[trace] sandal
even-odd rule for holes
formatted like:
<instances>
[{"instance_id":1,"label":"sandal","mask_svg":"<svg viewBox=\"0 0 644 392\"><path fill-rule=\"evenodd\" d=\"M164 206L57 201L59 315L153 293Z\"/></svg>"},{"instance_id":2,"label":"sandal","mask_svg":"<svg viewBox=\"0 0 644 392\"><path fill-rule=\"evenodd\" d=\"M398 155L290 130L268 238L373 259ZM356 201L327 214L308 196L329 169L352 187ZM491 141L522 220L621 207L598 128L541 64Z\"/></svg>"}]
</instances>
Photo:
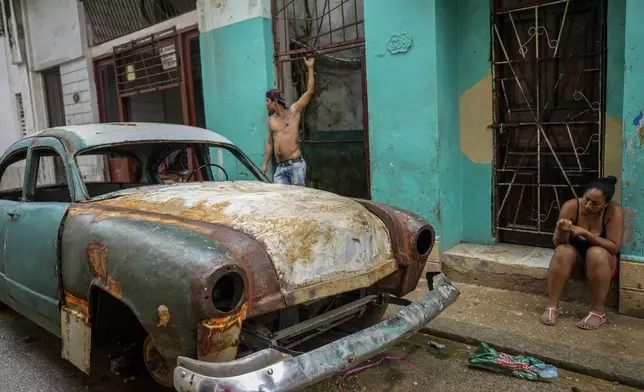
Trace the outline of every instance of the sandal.
<instances>
[{"instance_id":1,"label":"sandal","mask_svg":"<svg viewBox=\"0 0 644 392\"><path fill-rule=\"evenodd\" d=\"M549 326L553 326L556 324L558 315L560 310L558 308L548 307L547 306L546 310L548 314L548 317L544 319L543 315L543 313L539 320L544 324ZM553 311L554 313L554 318L552 315ZM544 314L546 313L545 311Z\"/></svg>"},{"instance_id":2,"label":"sandal","mask_svg":"<svg viewBox=\"0 0 644 392\"><path fill-rule=\"evenodd\" d=\"M599 314L595 312L591 311L590 311L585 318L580 321L577 325L580 328L586 330L595 330L599 328L604 324L606 323L607 319L606 315L605 313ZM599 324L595 325L588 324L588 320L593 316L594 316L600 319L600 320Z\"/></svg>"}]
</instances>

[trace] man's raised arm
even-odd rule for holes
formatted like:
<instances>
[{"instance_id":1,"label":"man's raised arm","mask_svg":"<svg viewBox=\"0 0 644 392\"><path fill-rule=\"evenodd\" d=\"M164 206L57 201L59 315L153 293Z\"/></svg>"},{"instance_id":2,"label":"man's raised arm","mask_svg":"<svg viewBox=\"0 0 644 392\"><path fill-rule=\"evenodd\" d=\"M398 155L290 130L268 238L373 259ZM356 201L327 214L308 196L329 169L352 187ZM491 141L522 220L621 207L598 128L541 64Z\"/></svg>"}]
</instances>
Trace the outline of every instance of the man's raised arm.
<instances>
[{"instance_id":1,"label":"man's raised arm","mask_svg":"<svg viewBox=\"0 0 644 392\"><path fill-rule=\"evenodd\" d=\"M272 153L273 153L273 139L272 132L269 124L268 129L268 134L267 139L265 145L265 152L263 164L261 171L265 174L266 174L268 162L270 161Z\"/></svg>"},{"instance_id":2,"label":"man's raised arm","mask_svg":"<svg viewBox=\"0 0 644 392\"><path fill-rule=\"evenodd\" d=\"M301 111L309 104L310 100L314 93L315 88L314 65L315 60L312 56L311 58L305 58L305 63L308 69L308 78L307 89L297 102L291 105L291 109L297 111Z\"/></svg>"}]
</instances>

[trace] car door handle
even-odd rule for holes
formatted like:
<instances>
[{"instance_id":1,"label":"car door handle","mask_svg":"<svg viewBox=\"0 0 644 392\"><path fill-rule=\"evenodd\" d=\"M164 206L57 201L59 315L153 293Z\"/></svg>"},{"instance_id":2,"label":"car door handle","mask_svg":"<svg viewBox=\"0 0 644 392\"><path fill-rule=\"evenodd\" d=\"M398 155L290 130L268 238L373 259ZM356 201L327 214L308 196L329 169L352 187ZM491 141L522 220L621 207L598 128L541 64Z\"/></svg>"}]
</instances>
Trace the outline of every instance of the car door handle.
<instances>
[{"instance_id":1,"label":"car door handle","mask_svg":"<svg viewBox=\"0 0 644 392\"><path fill-rule=\"evenodd\" d=\"M20 213L19 212L15 212L11 211L13 212L7 212L8 216L12 219L15 219L19 217L20 215Z\"/></svg>"}]
</instances>

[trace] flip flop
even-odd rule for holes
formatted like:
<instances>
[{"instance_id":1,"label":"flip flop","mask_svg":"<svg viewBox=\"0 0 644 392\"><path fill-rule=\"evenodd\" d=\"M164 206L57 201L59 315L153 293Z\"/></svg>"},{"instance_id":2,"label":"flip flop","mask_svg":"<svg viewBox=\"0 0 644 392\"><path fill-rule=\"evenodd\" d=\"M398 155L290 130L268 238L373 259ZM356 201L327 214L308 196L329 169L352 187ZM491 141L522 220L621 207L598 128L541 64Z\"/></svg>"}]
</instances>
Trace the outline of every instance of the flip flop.
<instances>
[{"instance_id":1,"label":"flip flop","mask_svg":"<svg viewBox=\"0 0 644 392\"><path fill-rule=\"evenodd\" d=\"M607 318L605 313L601 314L595 313L597 312L590 311L585 318L580 321L577 325L580 329L589 330L595 330L599 328L606 323L607 319ZM597 317L600 319L600 323L596 326L592 327L588 325L588 320L593 316Z\"/></svg>"},{"instance_id":2,"label":"flip flop","mask_svg":"<svg viewBox=\"0 0 644 392\"><path fill-rule=\"evenodd\" d=\"M541 323L548 326L553 326L556 324L558 315L560 310L558 308L548 307L547 306L546 311L548 311L548 317L544 322L543 314L540 318ZM554 312L556 316L552 317L552 316L552 312Z\"/></svg>"}]
</instances>

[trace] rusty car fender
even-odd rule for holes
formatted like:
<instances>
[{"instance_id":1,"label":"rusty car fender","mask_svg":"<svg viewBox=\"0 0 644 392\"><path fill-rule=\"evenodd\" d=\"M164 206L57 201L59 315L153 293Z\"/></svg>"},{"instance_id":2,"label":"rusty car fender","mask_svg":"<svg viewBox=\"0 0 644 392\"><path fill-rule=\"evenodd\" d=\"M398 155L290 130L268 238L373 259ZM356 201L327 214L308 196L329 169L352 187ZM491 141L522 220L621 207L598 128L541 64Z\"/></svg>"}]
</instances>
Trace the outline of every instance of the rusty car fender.
<instances>
[{"instance_id":1,"label":"rusty car fender","mask_svg":"<svg viewBox=\"0 0 644 392\"><path fill-rule=\"evenodd\" d=\"M83 203L71 205L62 231L61 246L61 270L64 299L63 304L79 312L86 312L87 322L92 320L90 293L93 287L98 287L124 303L135 315L166 358L175 358L180 355L205 358L216 356L228 347L213 346L209 330L234 328L233 334L238 335L240 320L280 309L285 306L276 274L268 255L258 242L244 234L223 226L203 223L165 215ZM237 307L229 312L218 312L210 299L214 282L218 276L229 271L238 272L243 278L245 286L244 296ZM236 344L237 337L229 338L230 344Z\"/></svg>"},{"instance_id":2,"label":"rusty car fender","mask_svg":"<svg viewBox=\"0 0 644 392\"><path fill-rule=\"evenodd\" d=\"M375 287L378 291L387 292L397 296L402 297L415 290L426 264L428 258L435 244L435 232L433 227L425 220L412 212L364 199L354 199L383 221L390 235L394 257L399 270L376 283Z\"/></svg>"}]
</instances>

